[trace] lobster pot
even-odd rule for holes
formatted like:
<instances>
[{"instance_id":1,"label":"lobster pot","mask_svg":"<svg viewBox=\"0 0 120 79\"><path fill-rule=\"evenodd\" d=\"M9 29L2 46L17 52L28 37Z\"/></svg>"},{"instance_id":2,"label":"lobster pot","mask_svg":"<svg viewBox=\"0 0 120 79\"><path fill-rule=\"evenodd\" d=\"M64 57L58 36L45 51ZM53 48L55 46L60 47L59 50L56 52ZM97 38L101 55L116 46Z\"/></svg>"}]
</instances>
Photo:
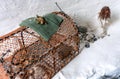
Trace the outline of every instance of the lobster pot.
<instances>
[{"instance_id":1,"label":"lobster pot","mask_svg":"<svg viewBox=\"0 0 120 79\"><path fill-rule=\"evenodd\" d=\"M46 41L33 30L29 28L25 27L21 27L11 32L10 33L0 37L0 62L1 60L0 68L2 68L3 72L1 73L0 71L0 75L1 75L5 77L1 77L7 79L18 79L16 78L23 79L50 79L60 70L72 60L75 56L79 54L78 50L79 46L79 41L78 31L76 26L73 21L69 16L64 13L60 12L52 12L55 14L63 18L63 22L60 24L59 28L55 34L53 34L51 38L47 41ZM8 75L4 75L4 73Z\"/></svg>"}]
</instances>

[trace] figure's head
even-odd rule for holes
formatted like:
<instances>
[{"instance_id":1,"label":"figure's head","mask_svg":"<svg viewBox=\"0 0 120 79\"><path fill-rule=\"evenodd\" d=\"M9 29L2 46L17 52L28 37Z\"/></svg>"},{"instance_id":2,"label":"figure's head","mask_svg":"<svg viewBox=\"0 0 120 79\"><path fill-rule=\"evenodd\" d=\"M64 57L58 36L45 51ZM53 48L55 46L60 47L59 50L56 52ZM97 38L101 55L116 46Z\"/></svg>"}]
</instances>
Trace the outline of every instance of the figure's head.
<instances>
[{"instance_id":1,"label":"figure's head","mask_svg":"<svg viewBox=\"0 0 120 79\"><path fill-rule=\"evenodd\" d=\"M104 11L106 12L104 13L110 13L110 8L108 6L104 6L102 9Z\"/></svg>"},{"instance_id":2,"label":"figure's head","mask_svg":"<svg viewBox=\"0 0 120 79\"><path fill-rule=\"evenodd\" d=\"M110 8L108 6L104 6L101 10L99 14L99 18L104 19L110 18L110 13L111 15Z\"/></svg>"}]
</instances>

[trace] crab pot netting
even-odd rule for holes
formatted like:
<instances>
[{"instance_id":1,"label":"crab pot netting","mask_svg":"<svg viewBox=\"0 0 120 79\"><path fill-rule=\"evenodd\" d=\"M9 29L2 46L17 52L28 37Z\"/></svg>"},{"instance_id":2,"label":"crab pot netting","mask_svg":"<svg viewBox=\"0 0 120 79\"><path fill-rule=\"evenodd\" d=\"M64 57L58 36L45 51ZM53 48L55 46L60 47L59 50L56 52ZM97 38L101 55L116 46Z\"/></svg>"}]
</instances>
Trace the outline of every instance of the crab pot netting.
<instances>
[{"instance_id":1,"label":"crab pot netting","mask_svg":"<svg viewBox=\"0 0 120 79\"><path fill-rule=\"evenodd\" d=\"M44 41L36 32L29 28L25 27L21 27L10 33L1 37L0 38L0 54L1 58L0 60L4 70L10 79L16 79L17 77L21 79L50 79L62 68L67 64L77 55L78 55L79 42L78 31L75 24L71 18L67 15L63 13L59 12L53 12L64 19L59 28L57 32L51 37L49 41Z\"/></svg>"}]
</instances>

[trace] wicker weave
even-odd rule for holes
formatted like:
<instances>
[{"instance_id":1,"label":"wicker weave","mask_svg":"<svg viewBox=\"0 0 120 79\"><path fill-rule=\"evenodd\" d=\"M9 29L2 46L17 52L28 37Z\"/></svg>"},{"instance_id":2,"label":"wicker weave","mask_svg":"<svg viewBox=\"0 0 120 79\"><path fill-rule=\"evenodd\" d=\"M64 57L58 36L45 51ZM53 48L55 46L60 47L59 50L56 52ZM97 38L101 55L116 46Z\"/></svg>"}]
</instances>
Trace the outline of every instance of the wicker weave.
<instances>
[{"instance_id":1,"label":"wicker weave","mask_svg":"<svg viewBox=\"0 0 120 79\"><path fill-rule=\"evenodd\" d=\"M67 15L61 12L53 12L64 19L60 26L58 31L51 37L49 41L44 41L36 32L29 28L23 27L18 28L18 29L8 34L1 37L0 38L0 50L1 62L3 67L6 73L10 79L14 79L18 78L23 79L50 79L60 70L72 60L75 56L79 54L78 49L80 40L78 36L78 31L72 19ZM0 75L2 74L1 72Z\"/></svg>"}]
</instances>

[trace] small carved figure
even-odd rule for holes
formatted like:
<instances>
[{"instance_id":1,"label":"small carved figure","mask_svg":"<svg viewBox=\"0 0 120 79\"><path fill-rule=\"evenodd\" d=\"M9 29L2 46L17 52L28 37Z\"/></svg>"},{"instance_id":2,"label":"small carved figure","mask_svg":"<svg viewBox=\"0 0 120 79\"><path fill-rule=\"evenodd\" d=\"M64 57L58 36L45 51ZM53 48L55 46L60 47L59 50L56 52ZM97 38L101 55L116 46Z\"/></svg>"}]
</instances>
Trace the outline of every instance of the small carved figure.
<instances>
[{"instance_id":1,"label":"small carved figure","mask_svg":"<svg viewBox=\"0 0 120 79\"><path fill-rule=\"evenodd\" d=\"M107 35L105 34L107 34L105 24L109 22L108 21L111 17L111 12L109 7L108 6L104 6L101 10L99 14L99 17L98 18L100 19L101 25L103 29L103 34Z\"/></svg>"},{"instance_id":2,"label":"small carved figure","mask_svg":"<svg viewBox=\"0 0 120 79\"><path fill-rule=\"evenodd\" d=\"M45 24L46 23L44 18L40 16L36 15L37 18L36 19L38 24Z\"/></svg>"},{"instance_id":3,"label":"small carved figure","mask_svg":"<svg viewBox=\"0 0 120 79\"><path fill-rule=\"evenodd\" d=\"M111 17L111 12L109 7L108 6L104 6L101 10L99 14L99 19L101 20L105 20L105 21Z\"/></svg>"}]
</instances>

